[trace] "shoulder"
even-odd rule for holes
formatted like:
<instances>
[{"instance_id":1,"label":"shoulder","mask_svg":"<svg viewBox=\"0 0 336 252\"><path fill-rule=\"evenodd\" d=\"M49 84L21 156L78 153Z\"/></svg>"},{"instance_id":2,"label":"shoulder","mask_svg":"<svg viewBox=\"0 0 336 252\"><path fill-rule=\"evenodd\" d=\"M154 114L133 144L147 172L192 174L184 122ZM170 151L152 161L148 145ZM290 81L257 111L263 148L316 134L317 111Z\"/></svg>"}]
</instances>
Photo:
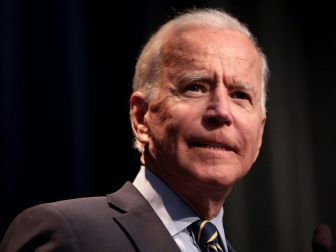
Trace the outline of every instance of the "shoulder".
<instances>
[{"instance_id":1,"label":"shoulder","mask_svg":"<svg viewBox=\"0 0 336 252\"><path fill-rule=\"evenodd\" d=\"M70 215L74 214L77 215L81 213L84 214L91 214L99 210L108 209L108 204L106 196L94 197L78 198L59 201L54 202L41 204L27 210L33 211L38 210L51 212L61 214Z\"/></svg>"},{"instance_id":2,"label":"shoulder","mask_svg":"<svg viewBox=\"0 0 336 252\"><path fill-rule=\"evenodd\" d=\"M25 210L15 218L9 227L0 245L0 251L17 251L21 250L28 251L33 251L38 248L44 251L56 250L63 251L84 251L80 248L82 243L89 237L99 236L100 232L113 229L115 224L107 220L112 220L114 215L117 214L113 209L109 208L106 197L91 197L87 198L80 198L42 204L34 206Z\"/></svg>"},{"instance_id":3,"label":"shoulder","mask_svg":"<svg viewBox=\"0 0 336 252\"><path fill-rule=\"evenodd\" d=\"M143 214L143 207L145 200L140 197L138 192L131 183L127 182L119 191L105 196L95 197L79 198L48 203L40 204L25 210L16 217L8 229L0 245L0 252L15 251L71 251L120 251L126 249L126 251L132 251L132 244L124 230L116 220L137 219Z\"/></svg>"},{"instance_id":4,"label":"shoulder","mask_svg":"<svg viewBox=\"0 0 336 252\"><path fill-rule=\"evenodd\" d=\"M30 222L34 223L43 221L52 224L53 220L57 219L57 223L63 223L59 220L63 220L64 222L68 222L75 218L87 218L89 217L94 218L97 214L94 213L110 212L109 211L108 205L106 197L90 197L86 198L79 198L47 203L40 204L29 208L25 210L16 217L14 221L23 222L25 223Z\"/></svg>"}]
</instances>

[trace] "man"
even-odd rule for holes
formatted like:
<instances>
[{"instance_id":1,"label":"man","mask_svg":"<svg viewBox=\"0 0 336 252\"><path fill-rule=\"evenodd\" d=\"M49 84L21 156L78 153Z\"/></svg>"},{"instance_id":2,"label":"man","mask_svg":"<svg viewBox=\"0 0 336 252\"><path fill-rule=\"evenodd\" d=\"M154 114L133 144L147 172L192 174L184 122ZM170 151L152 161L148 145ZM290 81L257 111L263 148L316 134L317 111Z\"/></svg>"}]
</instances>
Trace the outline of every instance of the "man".
<instances>
[{"instance_id":1,"label":"man","mask_svg":"<svg viewBox=\"0 0 336 252\"><path fill-rule=\"evenodd\" d=\"M223 222L223 205L234 184L247 174L258 155L261 144L266 115L265 103L266 97L266 86L268 70L266 60L247 28L223 11L205 9L190 11L179 16L164 25L152 37L143 49L137 62L133 85L134 91L130 98L130 115L132 128L136 139L135 144L141 153L141 169L133 183L127 182L119 191L103 197L76 199L39 205L25 211L16 218L8 230L0 247L0 251L186 251L234 251L225 237ZM205 233L210 233L209 237L205 238Z\"/></svg>"}]
</instances>

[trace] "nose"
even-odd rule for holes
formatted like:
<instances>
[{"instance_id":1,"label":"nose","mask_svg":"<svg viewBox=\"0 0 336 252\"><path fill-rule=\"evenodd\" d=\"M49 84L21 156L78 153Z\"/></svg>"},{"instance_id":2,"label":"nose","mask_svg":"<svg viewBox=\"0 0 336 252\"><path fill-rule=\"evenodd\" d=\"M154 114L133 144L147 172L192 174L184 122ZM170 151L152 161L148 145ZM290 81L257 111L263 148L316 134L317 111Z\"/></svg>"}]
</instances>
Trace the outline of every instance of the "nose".
<instances>
[{"instance_id":1,"label":"nose","mask_svg":"<svg viewBox=\"0 0 336 252\"><path fill-rule=\"evenodd\" d=\"M211 129L209 130L225 126L229 126L231 125L233 120L230 107L230 98L228 93L226 89L222 86L223 87L218 87L213 90L209 97L208 104L206 111L203 118L203 122L206 128Z\"/></svg>"}]
</instances>

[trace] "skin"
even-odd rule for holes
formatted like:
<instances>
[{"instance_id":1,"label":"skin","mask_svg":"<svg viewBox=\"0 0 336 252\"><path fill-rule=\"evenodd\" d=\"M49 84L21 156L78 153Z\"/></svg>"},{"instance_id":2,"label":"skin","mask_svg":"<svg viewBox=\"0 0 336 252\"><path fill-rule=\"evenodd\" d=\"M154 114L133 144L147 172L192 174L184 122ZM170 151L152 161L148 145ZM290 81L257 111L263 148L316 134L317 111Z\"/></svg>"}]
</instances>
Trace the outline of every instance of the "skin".
<instances>
[{"instance_id":1,"label":"skin","mask_svg":"<svg viewBox=\"0 0 336 252\"><path fill-rule=\"evenodd\" d=\"M262 140L263 131L266 118L262 110L261 97L261 77L260 58L255 48L249 39L243 34L236 31L198 28L189 29L179 32L162 47L162 65L157 84L159 88L158 93L150 102L146 102L144 95L138 91L133 93L130 100L132 127L137 138L144 146L143 163L175 191L202 218L211 219L217 215L233 185L247 174L258 155Z\"/></svg>"}]
</instances>

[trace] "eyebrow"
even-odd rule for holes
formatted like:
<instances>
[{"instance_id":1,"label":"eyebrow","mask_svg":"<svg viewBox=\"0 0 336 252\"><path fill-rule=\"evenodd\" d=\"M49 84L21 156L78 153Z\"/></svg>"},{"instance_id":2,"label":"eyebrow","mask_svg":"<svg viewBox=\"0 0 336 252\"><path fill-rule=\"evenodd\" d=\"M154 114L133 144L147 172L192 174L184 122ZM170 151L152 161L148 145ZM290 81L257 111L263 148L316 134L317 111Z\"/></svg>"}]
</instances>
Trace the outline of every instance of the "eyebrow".
<instances>
[{"instance_id":1,"label":"eyebrow","mask_svg":"<svg viewBox=\"0 0 336 252\"><path fill-rule=\"evenodd\" d=\"M209 75L206 71L205 73L201 73L197 72L193 73L187 72L189 73L182 74L179 78L180 80L188 82L201 81L210 83L214 83L217 81L215 76ZM251 85L246 82L240 81L234 81L232 82L225 82L225 84L228 88L237 89L244 91L251 94L252 96L257 97L257 91L255 88L251 87Z\"/></svg>"},{"instance_id":2,"label":"eyebrow","mask_svg":"<svg viewBox=\"0 0 336 252\"><path fill-rule=\"evenodd\" d=\"M181 76L179 76L179 79L185 81L192 82L197 81L214 82L213 76L210 76L208 73L204 72L189 72L187 73L181 74Z\"/></svg>"}]
</instances>

